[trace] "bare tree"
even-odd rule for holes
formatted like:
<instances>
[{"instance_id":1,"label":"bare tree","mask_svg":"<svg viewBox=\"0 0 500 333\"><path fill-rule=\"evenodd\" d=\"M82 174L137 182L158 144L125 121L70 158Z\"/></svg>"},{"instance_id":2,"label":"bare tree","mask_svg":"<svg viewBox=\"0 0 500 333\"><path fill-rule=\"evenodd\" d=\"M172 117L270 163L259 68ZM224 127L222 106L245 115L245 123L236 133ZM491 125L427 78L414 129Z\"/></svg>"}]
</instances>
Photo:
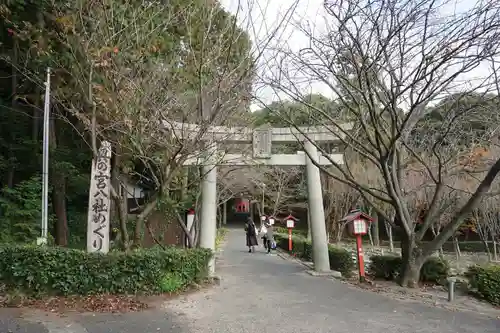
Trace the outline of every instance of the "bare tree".
<instances>
[{"instance_id":1,"label":"bare tree","mask_svg":"<svg viewBox=\"0 0 500 333\"><path fill-rule=\"evenodd\" d=\"M498 260L497 244L500 230L500 216L498 212L499 196L493 196L495 197L486 198L482 201L479 207L473 211L472 215L474 219L474 226L484 245L489 260L499 261ZM493 254L490 249L490 244L492 244Z\"/></svg>"},{"instance_id":2,"label":"bare tree","mask_svg":"<svg viewBox=\"0 0 500 333\"><path fill-rule=\"evenodd\" d=\"M299 27L309 40L308 44L297 51L297 46L280 49L276 64L271 65L264 80L281 94L309 107L311 117L318 124L325 124L342 143L345 149L344 166L331 160L335 172L318 164L329 176L352 187L382 216L401 232L403 264L400 283L404 286L413 287L417 285L421 268L426 259L454 234L465 219L488 192L500 169L499 155L475 156L476 148L487 148L498 124L498 107L486 110L476 107L456 108L456 103L442 103L443 96L453 94L454 102L463 100L473 92L484 96L497 90L495 68L484 68L488 59L496 59L499 50L496 41L500 36L499 1L480 1L459 12L453 11L453 1L419 0L391 1L376 0L342 1L325 1L325 14L324 27L316 29L302 22ZM474 189L464 191L465 199L433 241L423 244L421 240L434 221L444 214L440 204L447 188L454 188L457 178L465 176ZM410 211L411 201L405 188L405 172L411 167L425 173L426 177L420 186L429 188L432 194L418 231L416 229L417 221ZM308 103L304 93L304 81L321 85L332 92L338 110L337 114ZM361 179L356 178L350 170L359 161L380 173L383 187L374 188ZM484 126L471 141L467 136L472 131L464 127L472 117ZM437 124L427 118L427 111L439 106L444 119ZM396 214L393 221L377 202L391 206ZM495 96L490 102L498 106L498 100ZM481 77L470 78L471 71ZM318 144L318 149L325 154L329 154Z\"/></svg>"},{"instance_id":3,"label":"bare tree","mask_svg":"<svg viewBox=\"0 0 500 333\"><path fill-rule=\"evenodd\" d=\"M58 89L55 96L90 132L92 152L97 153L97 140L104 139L112 142L114 152L112 196L117 210L125 249L130 245L126 224L128 219L122 189L127 178L137 178L152 185L156 189L137 217L133 244L139 245L142 226L150 213L159 206L177 213L179 223L186 229L178 209L182 206L171 200L172 193L179 190L177 178L181 177L179 172L187 158L203 150L208 142L200 140L210 126L225 123L236 113L241 113L248 102L244 98L234 99L235 92L247 92L251 78L253 62L249 41L244 32L237 27L235 19L223 12L220 7L191 2L182 7L166 6L159 3L129 6L124 11L123 4L111 1L94 1L80 0L74 4L81 15L62 16L56 20L67 30L58 40L67 50L63 58L55 59ZM201 129L194 137L187 137L175 130L171 120L199 123Z\"/></svg>"},{"instance_id":4,"label":"bare tree","mask_svg":"<svg viewBox=\"0 0 500 333\"><path fill-rule=\"evenodd\" d=\"M167 6L159 2L130 5L108 0L79 0L71 4L79 14L62 12L55 20L61 31L56 42L65 49L62 57L54 59L53 67L57 68L54 84L57 88L53 98L79 119L89 136L89 147L97 154L97 141L105 139L113 143L113 168L112 195L118 214L124 247L139 244L142 227L151 211L161 208L169 211L168 215L176 218L185 232L189 234L182 216L184 204L179 202L176 193L186 189L181 169L188 158L205 151L214 140L203 138L211 125L230 125L246 117L253 74L263 51L273 36L272 31L255 45L251 45L247 33L237 25L241 22L241 11L237 10L234 16L228 15L217 2L209 3L194 1L181 2L177 5ZM128 235L125 191L121 189L129 178L136 178L151 185L154 191L138 215L133 240ZM178 123L197 123L199 130L193 135L188 136L177 127ZM188 187L199 186L200 182L191 179ZM203 173L193 173L192 176L204 177Z\"/></svg>"},{"instance_id":5,"label":"bare tree","mask_svg":"<svg viewBox=\"0 0 500 333\"><path fill-rule=\"evenodd\" d=\"M358 204L360 196L355 190L345 184L330 177L325 177L323 194L326 199L325 216L330 239L334 239L336 242L340 242L344 233L346 225L345 222L339 222L349 211L351 209Z\"/></svg>"},{"instance_id":6,"label":"bare tree","mask_svg":"<svg viewBox=\"0 0 500 333\"><path fill-rule=\"evenodd\" d=\"M288 205L296 199L299 185L299 177L301 173L300 168L296 167L261 166L254 169L247 174L248 179L252 185L250 192L259 204L258 206L260 214L264 214L260 203L262 200L267 208L268 214L274 216L280 213L285 213L289 211Z\"/></svg>"},{"instance_id":7,"label":"bare tree","mask_svg":"<svg viewBox=\"0 0 500 333\"><path fill-rule=\"evenodd\" d=\"M284 213L289 211L288 204L295 200L296 196L300 169L296 167L290 167L286 168L282 167L272 167L264 172L266 187L266 198L268 199L271 213L270 215L275 216L280 213Z\"/></svg>"}]
</instances>

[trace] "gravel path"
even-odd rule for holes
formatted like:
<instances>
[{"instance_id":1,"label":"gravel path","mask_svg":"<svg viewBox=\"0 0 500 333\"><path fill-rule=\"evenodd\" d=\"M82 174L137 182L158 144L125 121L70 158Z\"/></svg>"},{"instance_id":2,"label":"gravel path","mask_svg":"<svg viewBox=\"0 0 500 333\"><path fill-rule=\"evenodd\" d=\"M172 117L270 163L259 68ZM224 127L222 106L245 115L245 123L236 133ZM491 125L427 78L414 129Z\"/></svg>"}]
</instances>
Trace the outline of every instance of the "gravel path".
<instances>
[{"instance_id":1,"label":"gravel path","mask_svg":"<svg viewBox=\"0 0 500 333\"><path fill-rule=\"evenodd\" d=\"M371 292L353 289L336 280L311 276L305 272L302 265L278 257L265 255L261 247L257 253L249 254L244 250L244 234L239 230L231 230L218 267L218 273L222 278L220 289L213 289L206 292L193 295L165 306L186 318L186 323L190 323L188 332L230 332L239 333L250 332L297 333L302 332L369 333L397 333L426 332L455 333L478 332L487 333L500 332L500 321L468 313L459 313L412 303L399 302Z\"/></svg>"},{"instance_id":2,"label":"gravel path","mask_svg":"<svg viewBox=\"0 0 500 333\"><path fill-rule=\"evenodd\" d=\"M266 332L279 333L319 332L352 333L432 333L496 333L500 332L500 321L469 313L453 312L420 304L400 302L374 293L350 288L339 281L308 275L300 264L283 259L275 255L266 255L262 248L252 254L247 253L244 246L245 237L242 230L231 230L228 235L228 241L219 259L217 269L222 279L220 286L164 303L160 308L143 312L115 315L107 314L81 315L64 318L33 313L27 317L24 330L12 330L12 332L35 333L142 333L168 332L183 333L211 332L224 333ZM48 330L42 330L38 327L27 327L42 321ZM9 332L0 325L0 332ZM0 310L0 319L3 314Z\"/></svg>"}]
</instances>

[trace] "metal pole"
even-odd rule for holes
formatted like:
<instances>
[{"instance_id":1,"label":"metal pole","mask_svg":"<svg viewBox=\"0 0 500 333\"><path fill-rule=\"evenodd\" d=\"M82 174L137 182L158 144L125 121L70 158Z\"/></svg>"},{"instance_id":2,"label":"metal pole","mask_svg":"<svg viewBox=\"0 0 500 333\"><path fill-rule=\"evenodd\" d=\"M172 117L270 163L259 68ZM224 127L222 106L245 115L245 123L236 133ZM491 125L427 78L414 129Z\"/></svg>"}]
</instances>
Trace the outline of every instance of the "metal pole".
<instances>
[{"instance_id":1,"label":"metal pole","mask_svg":"<svg viewBox=\"0 0 500 333\"><path fill-rule=\"evenodd\" d=\"M45 94L44 108L43 129L43 156L42 179L42 211L41 232L41 236L39 240L38 239L38 244L47 244L48 224L48 192L49 156L49 137L50 115L50 68L47 68L47 74L45 86L46 87Z\"/></svg>"},{"instance_id":2,"label":"metal pole","mask_svg":"<svg viewBox=\"0 0 500 333\"><path fill-rule=\"evenodd\" d=\"M265 214L265 185L263 182L262 187L262 216L266 215Z\"/></svg>"},{"instance_id":3,"label":"metal pole","mask_svg":"<svg viewBox=\"0 0 500 333\"><path fill-rule=\"evenodd\" d=\"M455 292L455 288L456 278L452 277L448 278L448 302L453 302L455 297L454 290Z\"/></svg>"}]
</instances>

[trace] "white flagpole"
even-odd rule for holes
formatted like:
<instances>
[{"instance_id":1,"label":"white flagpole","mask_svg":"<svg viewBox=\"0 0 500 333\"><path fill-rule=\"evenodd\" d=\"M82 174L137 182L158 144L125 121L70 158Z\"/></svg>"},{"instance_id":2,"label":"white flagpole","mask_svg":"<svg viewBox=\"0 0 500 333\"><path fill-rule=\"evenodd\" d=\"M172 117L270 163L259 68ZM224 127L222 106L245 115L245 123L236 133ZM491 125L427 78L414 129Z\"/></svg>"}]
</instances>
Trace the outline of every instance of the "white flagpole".
<instances>
[{"instance_id":1,"label":"white flagpole","mask_svg":"<svg viewBox=\"0 0 500 333\"><path fill-rule=\"evenodd\" d=\"M49 183L48 185L49 177L48 179L49 169L49 135L50 113L50 68L47 68L47 76L45 86L46 87L45 94L44 109L43 128L43 154L42 187L42 211L41 232L41 236L37 242L40 245L47 243L48 226L48 191Z\"/></svg>"}]
</instances>

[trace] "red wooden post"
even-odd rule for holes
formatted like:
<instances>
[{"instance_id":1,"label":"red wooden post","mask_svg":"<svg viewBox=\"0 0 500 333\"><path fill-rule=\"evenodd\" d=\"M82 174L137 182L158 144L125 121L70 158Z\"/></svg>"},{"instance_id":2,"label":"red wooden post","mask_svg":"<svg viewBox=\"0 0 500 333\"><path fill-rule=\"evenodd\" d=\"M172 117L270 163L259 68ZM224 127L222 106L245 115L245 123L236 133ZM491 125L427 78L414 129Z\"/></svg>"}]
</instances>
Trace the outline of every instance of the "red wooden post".
<instances>
[{"instance_id":1,"label":"red wooden post","mask_svg":"<svg viewBox=\"0 0 500 333\"><path fill-rule=\"evenodd\" d=\"M296 218L291 215L289 215L286 219L286 223L288 230L289 247L289 251L292 251L292 229L294 228L295 224Z\"/></svg>"},{"instance_id":2,"label":"red wooden post","mask_svg":"<svg viewBox=\"0 0 500 333\"><path fill-rule=\"evenodd\" d=\"M360 282L364 282L366 280L364 266L364 257L362 245L362 238L361 234L357 234L359 235L356 235L356 240L357 256L359 268L359 278Z\"/></svg>"}]
</instances>

